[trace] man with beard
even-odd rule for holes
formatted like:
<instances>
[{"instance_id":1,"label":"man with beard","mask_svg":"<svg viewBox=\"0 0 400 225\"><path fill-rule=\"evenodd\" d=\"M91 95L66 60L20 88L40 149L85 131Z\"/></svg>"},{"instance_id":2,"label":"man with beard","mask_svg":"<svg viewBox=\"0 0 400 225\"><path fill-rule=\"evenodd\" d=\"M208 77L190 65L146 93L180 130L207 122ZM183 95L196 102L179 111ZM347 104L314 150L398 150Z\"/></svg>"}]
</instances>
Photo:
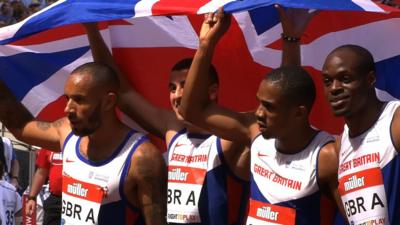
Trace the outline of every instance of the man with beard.
<instances>
[{"instance_id":1,"label":"man with beard","mask_svg":"<svg viewBox=\"0 0 400 225\"><path fill-rule=\"evenodd\" d=\"M184 59L176 64L172 69L169 79L169 94L172 111L159 108L153 105L128 85L129 81L119 72L121 83L121 100L119 105L122 111L132 118L147 131L164 139L168 148L168 200L167 219L170 224L192 224L214 225L243 224L246 207L245 203L247 195L240 190L248 187L249 173L249 149L241 143L222 139L196 126L184 121L178 112L182 97L188 70L193 59ZM118 70L116 65L95 24L86 24L87 32L95 61L102 62ZM207 83L207 101L216 103L218 93L218 74L212 65L205 73L210 77ZM290 25L295 24L295 28L305 27L305 24L298 24L287 15L284 10L279 9L284 30L293 31ZM296 52L297 45L289 45L285 50L285 62L290 63L296 57L290 57L290 53ZM188 174L184 177L196 177L196 183L188 179L178 180L180 174ZM232 188L231 183L235 183L233 195L228 195L228 190ZM297 14L302 18L306 15ZM239 177L241 182L237 182Z\"/></svg>"},{"instance_id":2,"label":"man with beard","mask_svg":"<svg viewBox=\"0 0 400 225\"><path fill-rule=\"evenodd\" d=\"M209 14L203 23L200 35L200 43L192 64L189 70L181 106L179 111L186 120L213 133L227 140L247 146L251 149L251 160L250 164L251 176L250 183L251 189L249 210L247 216L247 224L284 224L307 225L331 224L334 220L324 215L324 211L328 208L321 200L325 196L338 203L336 174L337 170L337 159L333 143L334 139L331 135L313 128L309 122L309 115L316 96L316 90L312 79L309 74L298 65L301 61L295 60L288 64L284 59L282 67L273 70L261 81L257 94L259 105L255 113L238 113L222 107L207 100L207 85L209 78L207 74L217 43L228 29L230 24L230 17L220 10L217 14ZM299 42L304 27L297 32L288 33L286 29L282 35L283 43L299 50Z\"/></svg>"},{"instance_id":3,"label":"man with beard","mask_svg":"<svg viewBox=\"0 0 400 225\"><path fill-rule=\"evenodd\" d=\"M400 224L400 197L399 190L400 186L399 171L400 159L399 155L400 147L400 101L382 102L377 98L374 86L376 79L376 72L372 54L365 48L354 45L345 45L335 49L327 56L322 71L325 93L335 116L344 117L345 123L344 131L338 140L339 162L338 178L339 182L339 192L350 224L386 224L395 225Z\"/></svg>"},{"instance_id":4,"label":"man with beard","mask_svg":"<svg viewBox=\"0 0 400 225\"><path fill-rule=\"evenodd\" d=\"M114 111L118 98L119 81L114 71L107 66L97 63L87 63L75 69L67 79L64 88L64 93L67 101L65 111L67 118L63 118L53 122L36 121L23 105L17 101L3 82L0 83L0 119L16 138L27 143L49 149L63 149L62 224L165 224L166 176L165 164L160 153L147 139L144 135L132 130L119 121Z\"/></svg>"},{"instance_id":5,"label":"man with beard","mask_svg":"<svg viewBox=\"0 0 400 225\"><path fill-rule=\"evenodd\" d=\"M231 145L230 143L220 142L219 138L185 122L178 113L178 109L181 100L187 72L193 59L187 58L176 63L172 69L169 79L169 94L172 111L159 108L153 105L128 85L129 81L120 71L119 75L121 82L121 98L119 104L122 111L132 118L147 131L164 139L168 148L168 181L167 218L168 224L207 225L217 225L242 224L244 214L246 206L248 183L232 175L231 170L235 173L239 169L248 167L246 160L249 151L243 151L240 146ZM109 51L102 38L96 24L87 24L85 25L95 61L105 63L118 70ZM208 97L210 101L217 101L218 76L214 68L208 71L212 78L208 85L209 93ZM221 145L229 145L232 150L221 153L219 149ZM234 194L228 196L228 190L234 190Z\"/></svg>"}]
</instances>

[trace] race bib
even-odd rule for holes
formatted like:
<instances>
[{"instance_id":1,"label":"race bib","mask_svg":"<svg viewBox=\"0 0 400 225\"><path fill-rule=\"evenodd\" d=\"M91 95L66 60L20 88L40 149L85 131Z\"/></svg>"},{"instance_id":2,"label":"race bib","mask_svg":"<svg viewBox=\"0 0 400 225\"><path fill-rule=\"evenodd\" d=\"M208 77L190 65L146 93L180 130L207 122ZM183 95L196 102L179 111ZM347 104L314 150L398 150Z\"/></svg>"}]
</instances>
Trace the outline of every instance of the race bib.
<instances>
[{"instance_id":1,"label":"race bib","mask_svg":"<svg viewBox=\"0 0 400 225\"><path fill-rule=\"evenodd\" d=\"M201 223L198 206L199 199L205 176L207 171L204 169L195 168L180 166L168 166L168 191L167 206L168 208L167 221L171 223Z\"/></svg>"},{"instance_id":2,"label":"race bib","mask_svg":"<svg viewBox=\"0 0 400 225\"><path fill-rule=\"evenodd\" d=\"M94 184L92 184L77 180L67 175L63 175L62 190L62 220L61 224L70 225L82 224L85 225L92 225L97 224L98 215L103 197L106 195L106 189Z\"/></svg>"},{"instance_id":3,"label":"race bib","mask_svg":"<svg viewBox=\"0 0 400 225\"><path fill-rule=\"evenodd\" d=\"M339 179L339 191L350 225L379 224L385 225L389 224L387 208L387 203L386 194L384 188L383 180L380 168L375 167L344 176Z\"/></svg>"},{"instance_id":4,"label":"race bib","mask_svg":"<svg viewBox=\"0 0 400 225\"><path fill-rule=\"evenodd\" d=\"M250 206L246 224L249 225L293 225L295 224L296 214L296 210L292 208L274 205L250 199Z\"/></svg>"}]
</instances>

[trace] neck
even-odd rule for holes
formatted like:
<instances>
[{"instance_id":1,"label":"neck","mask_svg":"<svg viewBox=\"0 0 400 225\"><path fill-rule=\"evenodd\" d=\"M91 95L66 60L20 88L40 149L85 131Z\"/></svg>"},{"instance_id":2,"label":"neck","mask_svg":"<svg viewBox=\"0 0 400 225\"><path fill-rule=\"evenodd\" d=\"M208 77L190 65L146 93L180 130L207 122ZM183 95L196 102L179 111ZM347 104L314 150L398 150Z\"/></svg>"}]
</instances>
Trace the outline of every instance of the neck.
<instances>
[{"instance_id":1,"label":"neck","mask_svg":"<svg viewBox=\"0 0 400 225\"><path fill-rule=\"evenodd\" d=\"M107 159L116 149L122 142L126 136L130 129L119 121L117 117L111 117L113 118L103 120L101 127L94 133L88 136L82 138L80 146L81 153L89 159L93 161L101 161Z\"/></svg>"},{"instance_id":2,"label":"neck","mask_svg":"<svg viewBox=\"0 0 400 225\"><path fill-rule=\"evenodd\" d=\"M295 154L302 151L302 150L306 148L309 143L310 143L317 133L319 131L317 131L310 127L311 126L307 123L308 124L291 130L293 130L293 132L289 133L287 136L282 138L276 139L276 147L279 152L286 154Z\"/></svg>"},{"instance_id":3,"label":"neck","mask_svg":"<svg viewBox=\"0 0 400 225\"><path fill-rule=\"evenodd\" d=\"M378 100L375 95L375 98L371 98L374 100L368 100L366 105L363 107L357 112L352 114L352 115L345 117L345 121L349 129L349 133L350 137L354 137L359 135L361 134L370 128L376 121L379 117L381 113L384 103Z\"/></svg>"},{"instance_id":4,"label":"neck","mask_svg":"<svg viewBox=\"0 0 400 225\"><path fill-rule=\"evenodd\" d=\"M188 133L203 134L210 134L209 132L205 131L205 130L195 126L191 124L186 122L185 125L186 129Z\"/></svg>"}]
</instances>

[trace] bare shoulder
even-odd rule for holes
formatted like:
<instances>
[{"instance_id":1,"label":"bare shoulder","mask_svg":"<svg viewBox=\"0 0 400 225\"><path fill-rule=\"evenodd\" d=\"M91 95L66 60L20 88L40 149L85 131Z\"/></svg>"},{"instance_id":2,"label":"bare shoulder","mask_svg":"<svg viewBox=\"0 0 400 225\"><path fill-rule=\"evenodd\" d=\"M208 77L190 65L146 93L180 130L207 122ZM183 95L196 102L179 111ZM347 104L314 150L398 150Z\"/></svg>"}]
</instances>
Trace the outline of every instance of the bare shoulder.
<instances>
[{"instance_id":1,"label":"bare shoulder","mask_svg":"<svg viewBox=\"0 0 400 225\"><path fill-rule=\"evenodd\" d=\"M400 105L396 110L393 117L391 125L391 130L393 143L398 152L400 152Z\"/></svg>"},{"instance_id":2,"label":"bare shoulder","mask_svg":"<svg viewBox=\"0 0 400 225\"><path fill-rule=\"evenodd\" d=\"M135 152L132 157L132 166L130 167L134 169L134 175L136 179L142 179L151 177L156 178L163 175L165 171L166 166L164 160L160 151L155 145L148 141L144 141L138 148Z\"/></svg>"},{"instance_id":3,"label":"bare shoulder","mask_svg":"<svg viewBox=\"0 0 400 225\"><path fill-rule=\"evenodd\" d=\"M334 176L336 177L338 166L338 153L337 146L336 142L331 142L322 147L320 151L318 161L319 161L318 166L319 178L323 180L326 179L330 179Z\"/></svg>"},{"instance_id":4,"label":"bare shoulder","mask_svg":"<svg viewBox=\"0 0 400 225\"><path fill-rule=\"evenodd\" d=\"M136 160L145 161L151 161L155 160L158 156L161 156L160 150L153 144L149 141L144 141L144 142L140 144L135 152L132 157L133 157L132 160L138 161Z\"/></svg>"}]
</instances>

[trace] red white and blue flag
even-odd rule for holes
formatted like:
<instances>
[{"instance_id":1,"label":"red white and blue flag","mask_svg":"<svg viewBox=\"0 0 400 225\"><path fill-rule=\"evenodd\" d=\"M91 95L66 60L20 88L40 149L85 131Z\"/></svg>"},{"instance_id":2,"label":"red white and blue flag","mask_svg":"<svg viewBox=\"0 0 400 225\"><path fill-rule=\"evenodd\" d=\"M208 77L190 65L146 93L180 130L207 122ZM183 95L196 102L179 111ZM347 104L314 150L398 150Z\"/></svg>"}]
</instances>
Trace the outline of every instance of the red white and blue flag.
<instances>
[{"instance_id":1,"label":"red white and blue flag","mask_svg":"<svg viewBox=\"0 0 400 225\"><path fill-rule=\"evenodd\" d=\"M96 21L110 21L101 23L102 33L122 71L128 75L134 87L152 102L162 107L169 108L167 83L170 70L175 63L183 58L193 56L198 44L198 34L203 17L197 14L214 11L223 4L226 11L234 13L234 20L230 29L219 44L213 61L220 75L221 84L219 100L222 105L241 111L253 110L257 105L255 94L259 83L266 72L280 65L281 53L280 33L282 32L277 13L272 5L278 3L287 7L323 9L311 22L302 39L302 63L312 75L317 85L318 96L312 115L312 122L316 127L338 134L344 125L340 119L334 118L322 93L322 85L320 71L325 58L330 51L342 44L357 44L365 47L373 53L378 71L377 92L382 99L400 99L400 76L396 73L400 65L400 15L395 9L375 3L369 0L300 0L296 1L282 0L151 0L61 0L17 24L0 29L0 76L33 114L44 119L55 119L63 116L63 85L70 71L79 65L92 60L90 49L83 27L77 23Z\"/></svg>"}]
</instances>

